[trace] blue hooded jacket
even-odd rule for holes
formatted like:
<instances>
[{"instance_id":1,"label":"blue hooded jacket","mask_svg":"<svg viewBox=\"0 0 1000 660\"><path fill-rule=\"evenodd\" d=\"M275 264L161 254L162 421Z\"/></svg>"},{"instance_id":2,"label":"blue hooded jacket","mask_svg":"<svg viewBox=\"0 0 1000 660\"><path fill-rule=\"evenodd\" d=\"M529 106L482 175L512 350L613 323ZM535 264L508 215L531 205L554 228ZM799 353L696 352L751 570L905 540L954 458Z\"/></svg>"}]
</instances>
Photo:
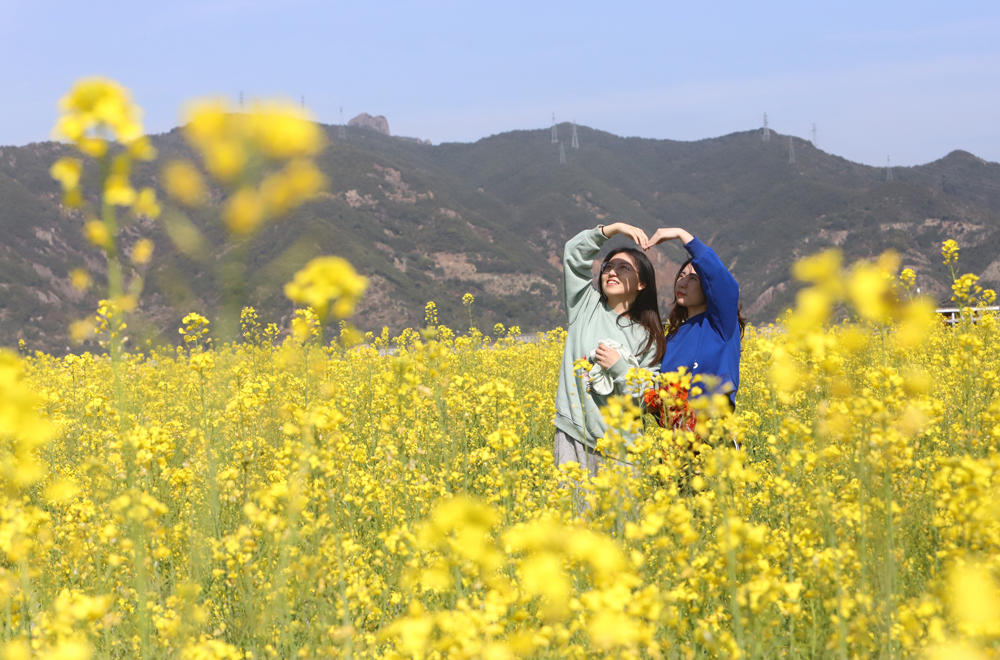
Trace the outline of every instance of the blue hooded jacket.
<instances>
[{"instance_id":1,"label":"blue hooded jacket","mask_svg":"<svg viewBox=\"0 0 1000 660\"><path fill-rule=\"evenodd\" d=\"M721 378L722 392L728 393L731 402L735 405L735 398L739 385L739 368L741 348L740 326L738 320L739 285L713 250L695 237L684 246L692 258L692 264L699 278L707 302L707 311L689 318L680 327L673 337L668 338L660 373L674 372L683 365L693 374L710 374Z\"/></svg>"}]
</instances>

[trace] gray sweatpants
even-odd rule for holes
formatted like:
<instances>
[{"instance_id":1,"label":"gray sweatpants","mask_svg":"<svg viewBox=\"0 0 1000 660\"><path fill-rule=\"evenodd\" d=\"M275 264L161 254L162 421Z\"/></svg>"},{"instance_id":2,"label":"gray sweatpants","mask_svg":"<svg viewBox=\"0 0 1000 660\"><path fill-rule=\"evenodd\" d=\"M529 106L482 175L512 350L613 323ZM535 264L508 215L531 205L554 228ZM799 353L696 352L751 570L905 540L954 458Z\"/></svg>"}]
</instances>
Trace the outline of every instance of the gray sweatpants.
<instances>
[{"instance_id":1,"label":"gray sweatpants","mask_svg":"<svg viewBox=\"0 0 1000 660\"><path fill-rule=\"evenodd\" d=\"M598 470L604 461L603 455L556 427L554 449L554 461L556 466L571 462L575 462L588 471L591 477L596 476Z\"/></svg>"}]
</instances>

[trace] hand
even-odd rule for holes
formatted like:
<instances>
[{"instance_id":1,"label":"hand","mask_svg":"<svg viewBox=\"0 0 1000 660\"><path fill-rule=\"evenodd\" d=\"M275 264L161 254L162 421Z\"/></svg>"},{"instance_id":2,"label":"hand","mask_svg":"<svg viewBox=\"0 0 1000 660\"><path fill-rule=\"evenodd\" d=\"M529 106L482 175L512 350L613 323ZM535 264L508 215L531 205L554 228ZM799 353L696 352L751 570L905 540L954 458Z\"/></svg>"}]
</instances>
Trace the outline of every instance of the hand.
<instances>
[{"instance_id":1,"label":"hand","mask_svg":"<svg viewBox=\"0 0 1000 660\"><path fill-rule=\"evenodd\" d=\"M646 249L670 240L680 240L682 244L686 245L694 238L692 234L681 228L662 228L657 230L649 240Z\"/></svg>"},{"instance_id":2,"label":"hand","mask_svg":"<svg viewBox=\"0 0 1000 660\"><path fill-rule=\"evenodd\" d=\"M650 246L648 237L644 231L637 227L623 223L618 222L605 226L602 230L605 236L609 238L615 235L620 234L627 236L640 246L643 250L647 250Z\"/></svg>"},{"instance_id":3,"label":"hand","mask_svg":"<svg viewBox=\"0 0 1000 660\"><path fill-rule=\"evenodd\" d=\"M595 352L595 362L606 370L617 362L620 358L620 354L616 351L600 343Z\"/></svg>"}]
</instances>

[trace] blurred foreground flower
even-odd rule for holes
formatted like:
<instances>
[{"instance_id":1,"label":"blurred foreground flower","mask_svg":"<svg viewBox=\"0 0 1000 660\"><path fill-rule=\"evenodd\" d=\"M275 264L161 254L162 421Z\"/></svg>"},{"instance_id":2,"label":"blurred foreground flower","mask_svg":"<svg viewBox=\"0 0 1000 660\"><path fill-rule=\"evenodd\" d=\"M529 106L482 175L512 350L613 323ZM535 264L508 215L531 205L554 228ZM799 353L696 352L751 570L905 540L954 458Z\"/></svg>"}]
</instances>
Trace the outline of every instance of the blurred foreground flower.
<instances>
[{"instance_id":1,"label":"blurred foreground flower","mask_svg":"<svg viewBox=\"0 0 1000 660\"><path fill-rule=\"evenodd\" d=\"M185 206L194 207L202 205L207 200L208 192L202 177L197 168L189 162L176 160L167 163L163 168L161 173L164 187L170 196Z\"/></svg>"},{"instance_id":2,"label":"blurred foreground flower","mask_svg":"<svg viewBox=\"0 0 1000 660\"><path fill-rule=\"evenodd\" d=\"M357 273L351 264L342 258L333 256L315 258L296 274L292 282L285 285L285 294L292 301L312 308L324 322L331 311L337 318L345 318L353 314L354 308L367 287L367 279Z\"/></svg>"},{"instance_id":3,"label":"blurred foreground flower","mask_svg":"<svg viewBox=\"0 0 1000 660\"><path fill-rule=\"evenodd\" d=\"M238 112L223 101L196 101L185 114L185 137L200 158L210 176L230 190L230 196L224 203L222 218L231 235L240 236L252 235L267 220L289 213L325 188L327 180L310 159L325 148L325 135L318 125L300 108L290 103L271 101L260 104L248 113ZM197 168L184 161L173 161L163 169L163 178L169 194L183 205L191 207L201 205L207 196L205 185Z\"/></svg>"},{"instance_id":4,"label":"blurred foreground flower","mask_svg":"<svg viewBox=\"0 0 1000 660\"><path fill-rule=\"evenodd\" d=\"M173 159L162 167L160 177L167 195L178 204L165 211L163 223L165 231L178 250L219 274L222 304L217 318L216 335L222 342L233 339L239 334L241 310L247 305L246 270L253 251L253 239L271 222L287 216L326 188L328 181L312 159L326 147L325 133L306 111L294 104L278 101L256 102L245 112L221 99L193 101L183 112L183 133L197 160ZM185 209L203 209L207 206L225 229L225 245L213 245ZM353 304L345 301L336 313L352 308ZM211 259L213 252L220 255L218 259Z\"/></svg>"},{"instance_id":5,"label":"blurred foreground flower","mask_svg":"<svg viewBox=\"0 0 1000 660\"><path fill-rule=\"evenodd\" d=\"M133 101L128 90L115 81L100 77L91 77L78 80L60 103L61 114L53 130L54 137L70 141L83 154L100 160L100 201L95 206L88 202L81 188L85 161L68 157L58 160L49 170L64 192L63 204L70 207L83 209L86 219L82 232L90 243L102 249L107 261L108 299L112 303L102 308L113 316L105 319L103 325L114 328L125 328L122 318L112 318L134 307L144 284L143 277L133 276L127 293L123 286L124 277L119 242L120 223L116 207L129 207L132 219L158 217L161 209L152 188L134 189L130 179L133 160L151 161L157 155L144 131L141 121L142 111ZM145 264L151 255L151 242L140 238L132 255L133 264ZM71 275L74 286L81 291L91 283L86 272L77 270ZM77 323L70 332L75 343L89 335L85 324ZM111 355L116 360L119 352L119 331L111 331L110 336ZM110 142L117 142L123 148L111 149Z\"/></svg>"},{"instance_id":6,"label":"blurred foreground flower","mask_svg":"<svg viewBox=\"0 0 1000 660\"><path fill-rule=\"evenodd\" d=\"M152 241L148 239L141 239L136 242L132 249L131 257L133 262L139 265L143 265L149 262L152 256L154 249L154 245Z\"/></svg>"},{"instance_id":7,"label":"blurred foreground flower","mask_svg":"<svg viewBox=\"0 0 1000 660\"><path fill-rule=\"evenodd\" d=\"M1000 636L1000 587L993 578L989 565L978 563L969 563L955 568L950 577L950 590L952 614L959 629L965 635L995 637Z\"/></svg>"},{"instance_id":8,"label":"blurred foreground flower","mask_svg":"<svg viewBox=\"0 0 1000 660\"><path fill-rule=\"evenodd\" d=\"M96 144L103 143L103 138L97 134L106 134L112 139L130 144L144 137L141 121L142 110L133 103L130 92L114 80L101 77L91 77L78 80L68 94L61 99L59 105L64 114L60 118L54 130L55 136L79 143L83 140L94 140L87 146L97 158L105 153Z\"/></svg>"},{"instance_id":9,"label":"blurred foreground flower","mask_svg":"<svg viewBox=\"0 0 1000 660\"><path fill-rule=\"evenodd\" d=\"M54 429L48 419L39 414L37 410L39 399L24 383L24 370L21 358L3 349L0 353L0 478L9 491L15 491L36 481L42 476L42 468L38 463L35 454L36 448L48 441L54 435Z\"/></svg>"},{"instance_id":10,"label":"blurred foreground flower","mask_svg":"<svg viewBox=\"0 0 1000 660\"><path fill-rule=\"evenodd\" d=\"M72 142L84 155L104 160L109 154L109 142L117 142L125 147L125 151L114 156L102 185L106 203L129 207L138 204L137 213L154 217L158 214L154 192L149 188L138 194L131 186L129 178L132 159L150 161L157 155L144 131L141 121L142 109L133 102L130 92L115 81L100 77L91 77L78 80L59 104L62 113L53 130L54 137ZM62 158L51 167L50 173L62 186L69 206L79 206L82 201L79 188L83 165L79 159Z\"/></svg>"}]
</instances>

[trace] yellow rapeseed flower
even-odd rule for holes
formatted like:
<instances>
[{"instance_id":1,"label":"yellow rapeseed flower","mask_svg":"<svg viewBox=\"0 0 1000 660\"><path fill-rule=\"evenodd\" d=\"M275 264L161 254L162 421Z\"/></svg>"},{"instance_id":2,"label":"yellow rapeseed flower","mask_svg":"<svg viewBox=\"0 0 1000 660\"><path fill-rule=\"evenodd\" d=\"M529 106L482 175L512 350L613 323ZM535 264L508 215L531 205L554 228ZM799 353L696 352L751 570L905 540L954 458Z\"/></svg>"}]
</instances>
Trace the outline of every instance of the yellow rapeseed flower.
<instances>
[{"instance_id":1,"label":"yellow rapeseed flower","mask_svg":"<svg viewBox=\"0 0 1000 660\"><path fill-rule=\"evenodd\" d=\"M819 328L828 322L832 309L833 299L824 289L816 287L810 287L800 291L796 297L797 306L794 313L788 320L788 327L791 332L803 335L811 330Z\"/></svg>"},{"instance_id":2,"label":"yellow rapeseed flower","mask_svg":"<svg viewBox=\"0 0 1000 660\"><path fill-rule=\"evenodd\" d=\"M322 320L331 312L338 318L344 318L351 315L356 304L360 299L367 286L367 279L359 275L349 263L341 257L327 256L314 259L295 275L293 281L285 285L285 294L291 301L313 308Z\"/></svg>"},{"instance_id":3,"label":"yellow rapeseed flower","mask_svg":"<svg viewBox=\"0 0 1000 660\"><path fill-rule=\"evenodd\" d=\"M318 168L311 161L298 159L291 162L281 171L271 175L265 179L261 185L261 196L270 214L281 215L300 206L303 202L313 198L326 187L326 178Z\"/></svg>"},{"instance_id":4,"label":"yellow rapeseed flower","mask_svg":"<svg viewBox=\"0 0 1000 660\"><path fill-rule=\"evenodd\" d=\"M96 130L106 131L114 139L124 144L128 144L140 138L143 132L140 119L141 111L132 101L131 95L123 86L112 80L100 77L92 77L78 80L67 95L62 98L59 105L64 114L59 119L54 130L57 138L64 138L77 143L86 138L89 131Z\"/></svg>"},{"instance_id":5,"label":"yellow rapeseed flower","mask_svg":"<svg viewBox=\"0 0 1000 660\"><path fill-rule=\"evenodd\" d=\"M781 392L788 393L794 392L798 387L802 380L802 374L794 359L784 347L777 347L772 354L771 380L777 390Z\"/></svg>"},{"instance_id":6,"label":"yellow rapeseed flower","mask_svg":"<svg viewBox=\"0 0 1000 660\"><path fill-rule=\"evenodd\" d=\"M792 274L800 281L812 283L820 283L830 279L836 278L839 274L843 258L841 251L836 249L830 249L802 259L793 264Z\"/></svg>"},{"instance_id":7,"label":"yellow rapeseed flower","mask_svg":"<svg viewBox=\"0 0 1000 660\"><path fill-rule=\"evenodd\" d=\"M127 176L119 174L111 174L107 179L105 183L104 198L110 204L120 206L132 206L136 201L137 194L135 190L129 182Z\"/></svg>"},{"instance_id":8,"label":"yellow rapeseed flower","mask_svg":"<svg viewBox=\"0 0 1000 660\"><path fill-rule=\"evenodd\" d=\"M207 189L201 175L195 167L187 161L174 160L167 163L163 168L161 173L163 185L169 195L183 204L190 207L199 207L207 200L208 194Z\"/></svg>"},{"instance_id":9,"label":"yellow rapeseed flower","mask_svg":"<svg viewBox=\"0 0 1000 660\"><path fill-rule=\"evenodd\" d=\"M69 334L71 342L75 345L78 345L93 335L96 329L95 321L91 318L78 320L71 323L69 327Z\"/></svg>"},{"instance_id":10,"label":"yellow rapeseed flower","mask_svg":"<svg viewBox=\"0 0 1000 660\"><path fill-rule=\"evenodd\" d=\"M959 249L957 242L951 239L949 239L943 242L941 252L944 259L943 264L948 265L956 263L958 259Z\"/></svg>"},{"instance_id":11,"label":"yellow rapeseed flower","mask_svg":"<svg viewBox=\"0 0 1000 660\"><path fill-rule=\"evenodd\" d=\"M106 224L102 221L94 219L87 222L84 227L84 233L87 240L96 246L109 250L113 248L113 240L109 232Z\"/></svg>"},{"instance_id":12,"label":"yellow rapeseed flower","mask_svg":"<svg viewBox=\"0 0 1000 660\"><path fill-rule=\"evenodd\" d=\"M76 145L79 150L85 154L94 158L101 158L107 153L108 147L108 143L105 139L98 137L92 137L84 136L76 141Z\"/></svg>"},{"instance_id":13,"label":"yellow rapeseed flower","mask_svg":"<svg viewBox=\"0 0 1000 660\"><path fill-rule=\"evenodd\" d=\"M70 479L58 479L47 486L45 490L45 495L46 499L53 503L62 504L71 501L79 492L79 487Z\"/></svg>"},{"instance_id":14,"label":"yellow rapeseed flower","mask_svg":"<svg viewBox=\"0 0 1000 660\"><path fill-rule=\"evenodd\" d=\"M131 258L134 263L141 265L148 263L153 253L154 247L154 243L149 239L144 238L136 242L132 249Z\"/></svg>"},{"instance_id":15,"label":"yellow rapeseed flower","mask_svg":"<svg viewBox=\"0 0 1000 660\"><path fill-rule=\"evenodd\" d=\"M158 153L150 140L147 136L141 136L128 144L128 152L131 157L143 161L151 161L155 159Z\"/></svg>"},{"instance_id":16,"label":"yellow rapeseed flower","mask_svg":"<svg viewBox=\"0 0 1000 660\"><path fill-rule=\"evenodd\" d=\"M79 291L83 291L89 288L92 281L89 273L86 269L78 268L73 270L69 273L72 286Z\"/></svg>"},{"instance_id":17,"label":"yellow rapeseed flower","mask_svg":"<svg viewBox=\"0 0 1000 660\"><path fill-rule=\"evenodd\" d=\"M437 311L437 305L432 301L425 304L425 325L429 327L435 326L438 324Z\"/></svg>"},{"instance_id":18,"label":"yellow rapeseed flower","mask_svg":"<svg viewBox=\"0 0 1000 660\"><path fill-rule=\"evenodd\" d=\"M970 273L966 273L955 279L952 285L952 300L962 303L974 303L976 297L983 291L977 284L979 277Z\"/></svg>"},{"instance_id":19,"label":"yellow rapeseed flower","mask_svg":"<svg viewBox=\"0 0 1000 660\"><path fill-rule=\"evenodd\" d=\"M36 448L50 439L55 430L47 418L38 412L39 401L37 395L25 385L23 364L18 356L6 350L0 350L0 440L8 441L3 448L4 459L0 464L0 479L9 487L20 488L41 478L42 472L35 455Z\"/></svg>"},{"instance_id":20,"label":"yellow rapeseed flower","mask_svg":"<svg viewBox=\"0 0 1000 660\"><path fill-rule=\"evenodd\" d=\"M210 323L208 319L197 313L188 313L182 320L183 326L177 330L183 337L185 345L191 348L196 348L206 342Z\"/></svg>"},{"instance_id":21,"label":"yellow rapeseed flower","mask_svg":"<svg viewBox=\"0 0 1000 660\"><path fill-rule=\"evenodd\" d=\"M74 190L78 187L82 172L82 162L74 158L61 158L54 163L50 169L50 175L60 183L64 191Z\"/></svg>"},{"instance_id":22,"label":"yellow rapeseed flower","mask_svg":"<svg viewBox=\"0 0 1000 660\"><path fill-rule=\"evenodd\" d=\"M221 181L229 183L236 180L242 172L248 161L248 156L242 143L235 139L222 138L208 143L203 147L203 156L205 168L214 176Z\"/></svg>"},{"instance_id":23,"label":"yellow rapeseed flower","mask_svg":"<svg viewBox=\"0 0 1000 660\"><path fill-rule=\"evenodd\" d=\"M187 139L197 145L202 145L211 141L226 130L227 117L230 113L229 106L218 99L208 99L191 102L182 114L185 122L184 132Z\"/></svg>"},{"instance_id":24,"label":"yellow rapeseed flower","mask_svg":"<svg viewBox=\"0 0 1000 660\"><path fill-rule=\"evenodd\" d=\"M847 282L847 291L853 307L863 318L874 321L881 321L885 319L889 310L887 298L890 294L891 282L885 278L885 271L876 264L862 263L855 266Z\"/></svg>"},{"instance_id":25,"label":"yellow rapeseed flower","mask_svg":"<svg viewBox=\"0 0 1000 660\"><path fill-rule=\"evenodd\" d=\"M140 216L144 216L155 219L160 215L161 207L157 201L155 191L148 187L142 189L136 197L133 203L132 209L135 214Z\"/></svg>"},{"instance_id":26,"label":"yellow rapeseed flower","mask_svg":"<svg viewBox=\"0 0 1000 660\"><path fill-rule=\"evenodd\" d=\"M994 578L988 564L971 563L956 568L952 573L950 583L951 608L957 624L965 634L995 636L1000 635L1000 587Z\"/></svg>"},{"instance_id":27,"label":"yellow rapeseed flower","mask_svg":"<svg viewBox=\"0 0 1000 660\"><path fill-rule=\"evenodd\" d=\"M93 653L92 647L85 640L79 639L69 639L61 642L42 656L46 660L90 660Z\"/></svg>"},{"instance_id":28,"label":"yellow rapeseed flower","mask_svg":"<svg viewBox=\"0 0 1000 660\"><path fill-rule=\"evenodd\" d=\"M265 219L265 208L259 194L254 188L244 187L239 190L228 199L223 210L223 221L231 233L240 236L249 235L258 229Z\"/></svg>"},{"instance_id":29,"label":"yellow rapeseed flower","mask_svg":"<svg viewBox=\"0 0 1000 660\"><path fill-rule=\"evenodd\" d=\"M31 648L26 641L16 639L6 643L0 651L2 655L3 660L32 660L32 653Z\"/></svg>"},{"instance_id":30,"label":"yellow rapeseed flower","mask_svg":"<svg viewBox=\"0 0 1000 660\"><path fill-rule=\"evenodd\" d=\"M254 109L248 116L249 131L262 152L271 158L283 160L316 155L325 147L325 135L309 114L296 105L283 102L265 102Z\"/></svg>"}]
</instances>

